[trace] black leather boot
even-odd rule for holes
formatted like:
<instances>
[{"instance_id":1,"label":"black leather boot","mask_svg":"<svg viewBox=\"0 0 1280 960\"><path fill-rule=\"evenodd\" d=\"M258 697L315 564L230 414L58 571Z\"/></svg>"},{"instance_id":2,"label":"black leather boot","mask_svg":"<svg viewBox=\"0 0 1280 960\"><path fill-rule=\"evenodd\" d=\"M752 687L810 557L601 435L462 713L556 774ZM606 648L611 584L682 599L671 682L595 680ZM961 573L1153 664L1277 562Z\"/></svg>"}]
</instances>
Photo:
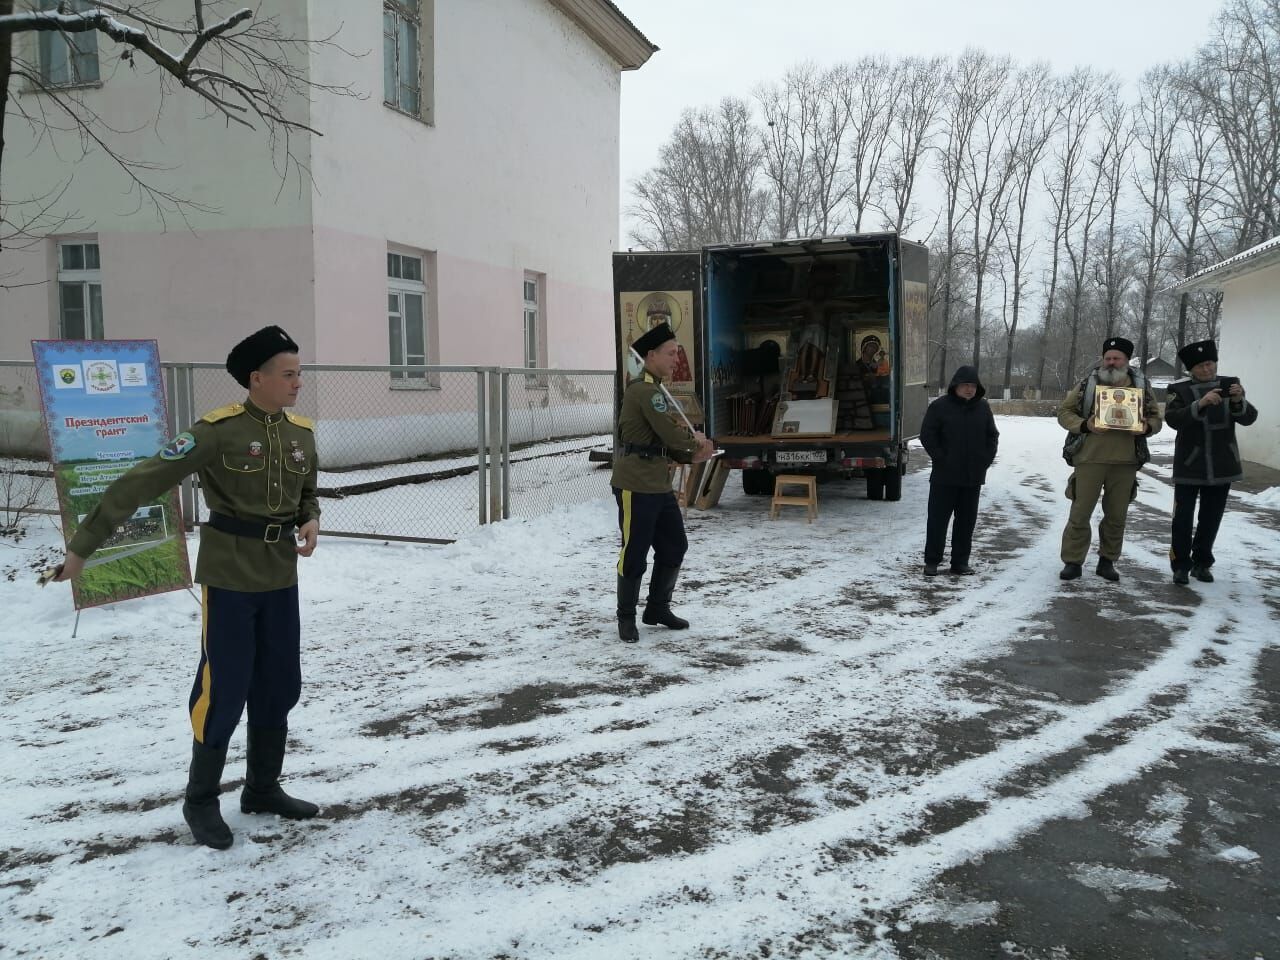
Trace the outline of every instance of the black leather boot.
<instances>
[{"instance_id":1,"label":"black leather boot","mask_svg":"<svg viewBox=\"0 0 1280 960\"><path fill-rule=\"evenodd\" d=\"M617 593L617 616L619 637L625 643L638 643L639 637L636 621L636 611L641 585L641 577L630 578L619 575Z\"/></svg>"},{"instance_id":2,"label":"black leather boot","mask_svg":"<svg viewBox=\"0 0 1280 960\"><path fill-rule=\"evenodd\" d=\"M227 752L226 746L220 749L208 747L194 740L192 759L182 812L196 842L214 849L223 850L230 848L233 843L233 834L221 816L219 806L220 783Z\"/></svg>"},{"instance_id":3,"label":"black leather boot","mask_svg":"<svg viewBox=\"0 0 1280 960\"><path fill-rule=\"evenodd\" d=\"M307 819L318 815L319 809L315 804L292 797L283 791L279 783L287 736L287 729L248 726L247 731L247 775L240 801L241 810L245 813L273 813L289 819Z\"/></svg>"},{"instance_id":4,"label":"black leather boot","mask_svg":"<svg viewBox=\"0 0 1280 960\"><path fill-rule=\"evenodd\" d=\"M665 567L655 564L651 577L648 599L642 618L644 623L650 625L662 625L671 629L683 630L689 627L688 621L675 615L670 608L671 599L680 568Z\"/></svg>"}]
</instances>

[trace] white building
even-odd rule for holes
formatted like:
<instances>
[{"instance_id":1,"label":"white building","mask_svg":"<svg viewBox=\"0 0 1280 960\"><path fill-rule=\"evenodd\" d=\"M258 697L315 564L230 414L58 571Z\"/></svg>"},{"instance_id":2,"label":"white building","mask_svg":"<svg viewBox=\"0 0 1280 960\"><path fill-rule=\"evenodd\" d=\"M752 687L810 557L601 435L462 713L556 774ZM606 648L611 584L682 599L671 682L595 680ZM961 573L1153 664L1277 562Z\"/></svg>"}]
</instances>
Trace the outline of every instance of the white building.
<instances>
[{"instance_id":1,"label":"white building","mask_svg":"<svg viewBox=\"0 0 1280 960\"><path fill-rule=\"evenodd\" d=\"M1251 402L1259 409L1259 418L1252 426L1237 430L1237 438L1243 459L1280 469L1280 381L1275 374L1280 361L1280 237L1276 237L1206 269L1174 285L1173 289L1182 292L1198 289L1219 289L1223 295L1219 351L1221 373L1239 377Z\"/></svg>"},{"instance_id":2,"label":"white building","mask_svg":"<svg viewBox=\"0 0 1280 960\"><path fill-rule=\"evenodd\" d=\"M132 67L106 36L86 36L77 52L59 34L19 34L17 41L49 82L69 87L114 130L108 141L120 154L147 160L146 182L196 204L161 219L118 165L96 148L82 158L77 136L34 129L10 116L3 168L5 201L58 196L57 211L72 218L59 234L28 249L0 252L0 359L30 359L29 340L40 338L157 339L163 360L220 361L233 341L266 323L280 323L303 345L305 361L372 364L431 363L603 368L613 366L611 251L618 247L620 71L639 68L656 48L607 0L277 0L266 6L287 34L314 39L333 35L340 46L303 47L296 65L312 83L350 86L359 97L316 93L293 101L293 113L324 135L295 134L288 146L303 168L282 170L283 145L224 122L184 90L171 90L162 105L159 76L139 58ZM176 21L191 16L192 0L162 0L147 11ZM29 114L45 110L48 98L15 80L13 94Z\"/></svg>"}]
</instances>

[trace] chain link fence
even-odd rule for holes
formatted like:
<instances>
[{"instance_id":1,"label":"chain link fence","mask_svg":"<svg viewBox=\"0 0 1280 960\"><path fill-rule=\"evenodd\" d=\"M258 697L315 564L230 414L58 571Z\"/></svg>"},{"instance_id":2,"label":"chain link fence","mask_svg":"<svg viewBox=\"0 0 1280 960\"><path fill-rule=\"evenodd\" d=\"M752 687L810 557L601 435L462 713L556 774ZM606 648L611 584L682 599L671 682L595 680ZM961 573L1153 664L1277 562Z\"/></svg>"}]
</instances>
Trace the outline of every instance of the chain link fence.
<instances>
[{"instance_id":1,"label":"chain link fence","mask_svg":"<svg viewBox=\"0 0 1280 960\"><path fill-rule=\"evenodd\" d=\"M294 411L315 420L320 469L318 483L325 535L449 543L479 525L513 517L535 517L556 507L609 496L608 473L589 456L610 450L616 373L610 371L448 366L350 366L304 365L302 396ZM33 363L0 361L0 457L26 471L48 472L47 444ZM164 363L170 434L180 431L204 414L239 397L221 363ZM208 517L195 476L180 486L184 515L192 524ZM57 507L50 479L41 490L41 509Z\"/></svg>"}]
</instances>

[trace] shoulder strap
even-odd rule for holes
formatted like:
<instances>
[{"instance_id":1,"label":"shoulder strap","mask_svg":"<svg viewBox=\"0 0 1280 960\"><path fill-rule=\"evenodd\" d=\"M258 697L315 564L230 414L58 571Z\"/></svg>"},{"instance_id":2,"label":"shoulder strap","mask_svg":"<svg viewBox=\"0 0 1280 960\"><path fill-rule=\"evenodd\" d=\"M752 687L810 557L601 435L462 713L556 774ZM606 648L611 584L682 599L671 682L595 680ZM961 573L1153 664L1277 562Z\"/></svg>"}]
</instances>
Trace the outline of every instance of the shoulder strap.
<instances>
[{"instance_id":1,"label":"shoulder strap","mask_svg":"<svg viewBox=\"0 0 1280 960\"><path fill-rule=\"evenodd\" d=\"M201 418L203 422L214 423L245 413L243 404L237 402L216 409L207 413Z\"/></svg>"},{"instance_id":2,"label":"shoulder strap","mask_svg":"<svg viewBox=\"0 0 1280 960\"><path fill-rule=\"evenodd\" d=\"M285 415L289 422L300 427L308 430L314 432L315 428L315 423L311 419L286 410Z\"/></svg>"}]
</instances>

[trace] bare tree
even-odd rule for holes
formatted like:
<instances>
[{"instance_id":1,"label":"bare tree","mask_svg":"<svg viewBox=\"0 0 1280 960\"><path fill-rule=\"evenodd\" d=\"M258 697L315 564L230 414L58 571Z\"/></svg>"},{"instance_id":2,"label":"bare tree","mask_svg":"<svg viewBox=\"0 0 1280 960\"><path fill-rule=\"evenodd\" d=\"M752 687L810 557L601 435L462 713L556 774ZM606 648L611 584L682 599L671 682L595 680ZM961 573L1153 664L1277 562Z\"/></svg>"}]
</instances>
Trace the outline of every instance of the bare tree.
<instances>
[{"instance_id":1,"label":"bare tree","mask_svg":"<svg viewBox=\"0 0 1280 960\"><path fill-rule=\"evenodd\" d=\"M818 109L818 85L816 68L811 64L801 64L789 70L781 82L761 86L754 94L760 105L765 125L762 131L762 173L769 195L769 212L767 221L771 235L781 238L809 235L808 223L801 229L802 216L807 219L812 189L808 174L811 161L809 136L814 126L813 115Z\"/></svg>"},{"instance_id":2,"label":"bare tree","mask_svg":"<svg viewBox=\"0 0 1280 960\"><path fill-rule=\"evenodd\" d=\"M11 113L31 126L37 137L64 130L78 135L83 153L101 151L124 171L141 202L150 203L163 222L166 215L207 208L155 184L156 166L122 151L120 144L126 131L116 130L72 88L51 81L34 58L20 53L13 40L18 35L56 34L73 54L84 46L80 38L91 35L116 44L121 61L135 69L144 64L156 68L162 98L180 87L208 113L226 123L267 131L282 180L292 172L304 178L310 175L289 139L300 133L320 135L307 121L307 101L315 91L352 95L351 87L314 82L303 60L312 49L336 46L332 36L312 41L287 34L275 17L259 17L252 8L235 8L226 0L192 0L192 15L185 20L170 19L157 12L158 2L62 4L55 10L18 10L14 0L0 0L0 163L3 159L5 117ZM38 233L41 217L12 218L8 213L0 190L0 244L7 234L28 237ZM11 98L10 88L15 79L41 95L31 98ZM49 197L27 198L38 204Z\"/></svg>"},{"instance_id":3,"label":"bare tree","mask_svg":"<svg viewBox=\"0 0 1280 960\"><path fill-rule=\"evenodd\" d=\"M1094 160L1101 187L1101 196L1103 232L1101 238L1102 248L1095 274L1100 291L1103 310L1103 337L1108 338L1115 334L1118 326L1118 315L1125 287L1132 278L1132 272L1121 262L1130 259L1121 253L1120 245L1122 192L1132 165L1131 147L1134 134L1129 108L1121 101L1116 90L1108 93L1100 117L1102 136L1099 151Z\"/></svg>"},{"instance_id":4,"label":"bare tree","mask_svg":"<svg viewBox=\"0 0 1280 960\"><path fill-rule=\"evenodd\" d=\"M768 211L768 194L759 186L763 163L762 137L752 120L746 102L728 96L713 110L685 110L668 142L661 148L659 164L632 184L637 201L627 210L640 224L632 233L633 242L650 249L691 249L710 243L758 239Z\"/></svg>"},{"instance_id":5,"label":"bare tree","mask_svg":"<svg viewBox=\"0 0 1280 960\"><path fill-rule=\"evenodd\" d=\"M1223 180L1222 213L1232 222L1235 238L1233 253L1280 234L1280 0L1228 0L1216 20L1214 36L1197 52L1195 68L1179 74L1195 99L1196 108L1212 119L1219 133L1227 165L1227 177Z\"/></svg>"},{"instance_id":6,"label":"bare tree","mask_svg":"<svg viewBox=\"0 0 1280 960\"><path fill-rule=\"evenodd\" d=\"M895 91L890 110L887 153L882 170L880 198L876 205L887 225L900 235L914 224L914 198L925 155L932 142L944 92L947 61L942 56L928 59L908 58L900 62L895 69Z\"/></svg>"},{"instance_id":7,"label":"bare tree","mask_svg":"<svg viewBox=\"0 0 1280 960\"><path fill-rule=\"evenodd\" d=\"M1017 102L1008 87L1013 68L1010 57L994 58L981 54L971 58L963 68L975 115L961 153L960 176L969 214L975 282L973 305L972 363L977 368L981 362L984 282L993 245L1003 231L1009 198L1009 190L1016 161L1012 145L1008 143L1011 114Z\"/></svg>"},{"instance_id":8,"label":"bare tree","mask_svg":"<svg viewBox=\"0 0 1280 960\"><path fill-rule=\"evenodd\" d=\"M847 185L843 191L853 208L852 228L858 233L862 230L864 217L871 205L879 183L881 165L888 147L892 120L892 106L896 93L897 72L884 56L869 56L837 69L830 77L830 87L834 92L844 118L847 160L845 171Z\"/></svg>"},{"instance_id":9,"label":"bare tree","mask_svg":"<svg viewBox=\"0 0 1280 960\"><path fill-rule=\"evenodd\" d=\"M1080 203L1080 184L1093 123L1100 108L1103 90L1111 81L1088 68L1078 68L1061 81L1057 99L1061 106L1060 131L1050 169L1045 175L1044 181L1053 216L1050 276L1046 297L1044 320L1041 332L1041 354L1036 387L1043 389L1045 372L1049 357L1048 349L1057 301L1059 277L1064 247L1074 263L1077 259L1069 240L1083 216ZM1078 313L1073 320L1066 367L1067 378L1074 376L1076 346L1078 337ZM1082 282L1084 258L1079 256L1077 294L1071 302L1078 306L1078 292Z\"/></svg>"},{"instance_id":10,"label":"bare tree","mask_svg":"<svg viewBox=\"0 0 1280 960\"><path fill-rule=\"evenodd\" d=\"M1162 275L1172 239L1169 227L1174 144L1179 120L1178 100L1172 88L1171 70L1167 65L1150 69L1140 80L1138 102L1133 108L1133 123L1138 156L1132 182L1142 202L1144 222L1140 247L1141 272L1138 335L1142 369L1144 373L1151 353L1150 335L1158 276Z\"/></svg>"},{"instance_id":11,"label":"bare tree","mask_svg":"<svg viewBox=\"0 0 1280 960\"><path fill-rule=\"evenodd\" d=\"M1036 174L1057 128L1060 110L1054 102L1055 83L1046 64L1037 64L1019 71L1015 79L1013 116L1008 143L1012 160L1011 181L1011 200L1003 231L1008 253L1008 270L1011 288L1005 330L1006 345L1003 384L1010 386L1015 347L1018 337L1021 305L1024 293L1026 261L1031 251L1031 242L1027 236L1027 224Z\"/></svg>"}]
</instances>

